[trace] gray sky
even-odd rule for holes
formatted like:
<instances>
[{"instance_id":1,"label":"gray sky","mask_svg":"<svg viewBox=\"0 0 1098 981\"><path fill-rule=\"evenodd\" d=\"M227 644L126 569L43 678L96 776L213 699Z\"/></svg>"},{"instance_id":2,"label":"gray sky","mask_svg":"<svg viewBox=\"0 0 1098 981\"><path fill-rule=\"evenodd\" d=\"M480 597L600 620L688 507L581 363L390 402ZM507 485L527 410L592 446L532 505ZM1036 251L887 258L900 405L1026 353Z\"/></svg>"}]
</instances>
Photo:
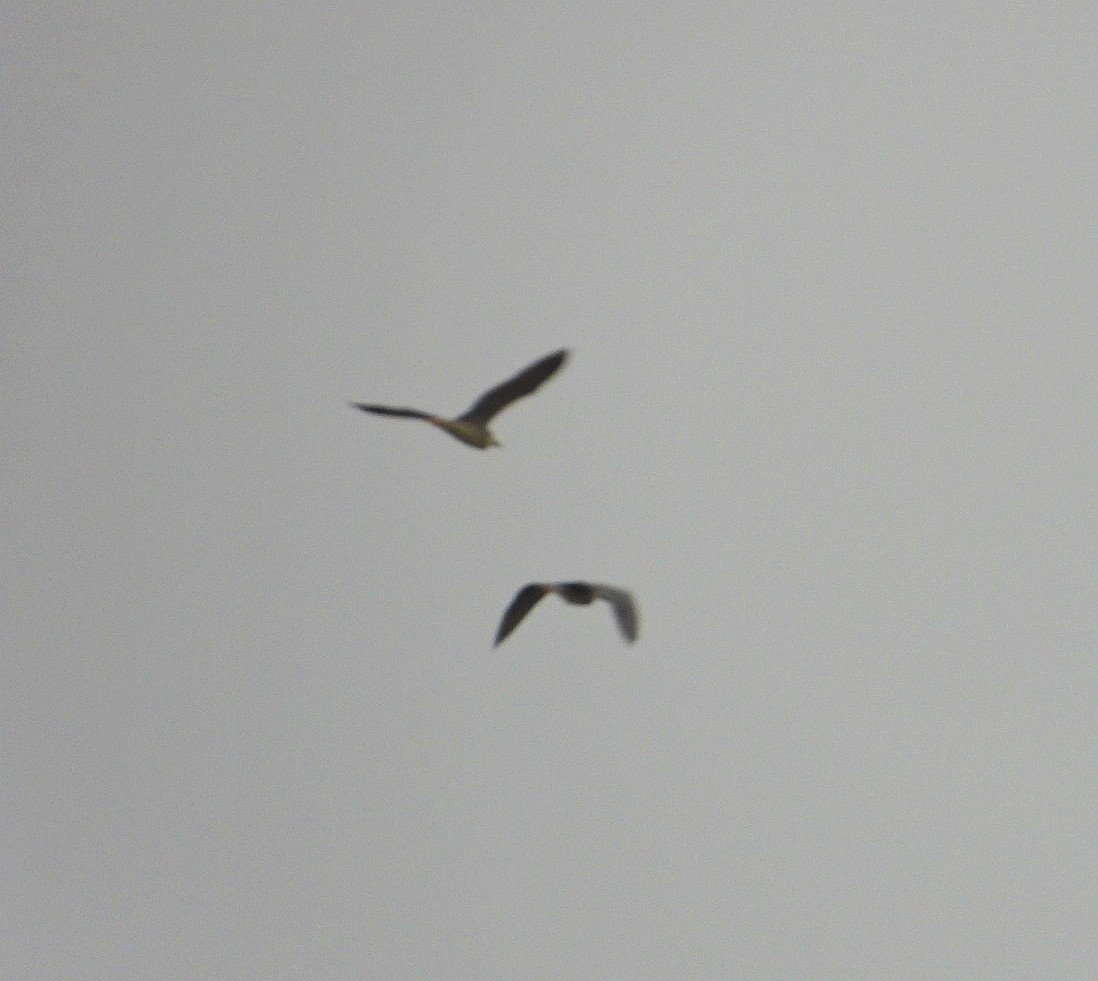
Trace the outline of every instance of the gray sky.
<instances>
[{"instance_id":1,"label":"gray sky","mask_svg":"<svg viewBox=\"0 0 1098 981\"><path fill-rule=\"evenodd\" d=\"M1083 978L1098 964L1098 615L1095 32L1092 4L740 5L475 5L50 4L27 1L6 13L3 50L4 333L0 369L4 576L0 950L5 978ZM496 421L503 449L478 453L421 423L363 416L348 400L390 402L450 414L536 357L564 345L575 355L558 377ZM640 642L623 646L608 611L545 601L499 651L489 648L500 612L528 580L585 577L631 587L642 609Z\"/></svg>"}]
</instances>

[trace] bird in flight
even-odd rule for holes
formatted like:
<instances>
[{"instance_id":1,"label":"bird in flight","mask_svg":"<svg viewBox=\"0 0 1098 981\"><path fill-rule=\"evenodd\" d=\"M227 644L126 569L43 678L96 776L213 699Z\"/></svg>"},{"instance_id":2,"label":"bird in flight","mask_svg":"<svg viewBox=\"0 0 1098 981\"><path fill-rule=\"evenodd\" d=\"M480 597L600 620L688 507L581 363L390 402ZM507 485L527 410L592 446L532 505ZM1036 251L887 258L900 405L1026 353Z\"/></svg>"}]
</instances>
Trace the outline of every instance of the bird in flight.
<instances>
[{"instance_id":1,"label":"bird in flight","mask_svg":"<svg viewBox=\"0 0 1098 981\"><path fill-rule=\"evenodd\" d=\"M521 588L506 609L496 634L494 646L498 646L519 624L536 604L547 594L555 593L567 602L576 605L590 605L596 599L606 600L612 607L619 627L625 639L631 643L638 637L638 615L632 596L628 591L602 584L573 581L558 583L530 583Z\"/></svg>"},{"instance_id":2,"label":"bird in flight","mask_svg":"<svg viewBox=\"0 0 1098 981\"><path fill-rule=\"evenodd\" d=\"M487 425L491 419L513 402L532 393L563 366L569 351L562 349L546 356L526 367L515 376L486 392L462 415L450 419L413 409L351 402L351 406L370 413L406 418L423 419L478 450L501 445Z\"/></svg>"}]
</instances>

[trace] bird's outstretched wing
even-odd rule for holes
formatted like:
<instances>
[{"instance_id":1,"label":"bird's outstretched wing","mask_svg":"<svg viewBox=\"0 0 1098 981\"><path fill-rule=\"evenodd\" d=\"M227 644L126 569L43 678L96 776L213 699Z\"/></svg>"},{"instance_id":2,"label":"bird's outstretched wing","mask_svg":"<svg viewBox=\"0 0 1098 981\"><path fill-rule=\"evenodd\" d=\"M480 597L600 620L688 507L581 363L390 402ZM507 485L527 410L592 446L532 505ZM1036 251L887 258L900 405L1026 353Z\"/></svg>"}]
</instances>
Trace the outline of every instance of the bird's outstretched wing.
<instances>
[{"instance_id":1,"label":"bird's outstretched wing","mask_svg":"<svg viewBox=\"0 0 1098 981\"><path fill-rule=\"evenodd\" d=\"M531 364L512 378L486 392L463 414L457 418L463 421L485 424L495 415L514 401L533 392L562 366L568 355L567 350L561 349Z\"/></svg>"},{"instance_id":2,"label":"bird's outstretched wing","mask_svg":"<svg viewBox=\"0 0 1098 981\"><path fill-rule=\"evenodd\" d=\"M358 403L350 403L351 406L359 409L365 412L382 415L408 418L429 419L433 418L430 414L418 410L407 408L400 408L377 405Z\"/></svg>"},{"instance_id":3,"label":"bird's outstretched wing","mask_svg":"<svg viewBox=\"0 0 1098 981\"><path fill-rule=\"evenodd\" d=\"M629 642L635 641L638 635L638 615L632 595L627 591L603 584L591 584L596 596L607 601L612 607L618 624L623 635Z\"/></svg>"},{"instance_id":4,"label":"bird's outstretched wing","mask_svg":"<svg viewBox=\"0 0 1098 981\"><path fill-rule=\"evenodd\" d=\"M498 646L518 625L528 613L542 598L548 590L542 584L532 583L521 588L517 593L506 610L499 626L494 642L494 646Z\"/></svg>"}]
</instances>

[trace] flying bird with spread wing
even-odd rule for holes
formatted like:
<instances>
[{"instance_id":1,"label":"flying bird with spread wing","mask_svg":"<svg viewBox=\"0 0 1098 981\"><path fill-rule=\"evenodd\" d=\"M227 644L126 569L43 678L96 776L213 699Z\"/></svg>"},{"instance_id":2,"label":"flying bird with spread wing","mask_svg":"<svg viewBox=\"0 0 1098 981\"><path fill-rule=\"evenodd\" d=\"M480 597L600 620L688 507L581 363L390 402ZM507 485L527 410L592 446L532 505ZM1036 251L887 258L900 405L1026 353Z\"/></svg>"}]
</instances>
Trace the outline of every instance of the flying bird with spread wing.
<instances>
[{"instance_id":1,"label":"flying bird with spread wing","mask_svg":"<svg viewBox=\"0 0 1098 981\"><path fill-rule=\"evenodd\" d=\"M532 393L563 366L569 351L562 349L544 357L530 365L513 377L483 394L467 411L452 420L418 410L360 403L349 403L354 407L369 413L406 418L422 419L441 429L470 446L480 449L501 445L488 427L490 420L513 402Z\"/></svg>"},{"instance_id":2,"label":"flying bird with spread wing","mask_svg":"<svg viewBox=\"0 0 1098 981\"><path fill-rule=\"evenodd\" d=\"M605 600L611 605L621 632L626 640L631 643L636 640L638 633L638 613L631 594L625 590L602 584L574 581L558 583L530 583L520 589L506 610L496 634L494 646L498 646L519 624L536 604L547 594L555 593L568 603L575 605L590 605L597 599Z\"/></svg>"}]
</instances>

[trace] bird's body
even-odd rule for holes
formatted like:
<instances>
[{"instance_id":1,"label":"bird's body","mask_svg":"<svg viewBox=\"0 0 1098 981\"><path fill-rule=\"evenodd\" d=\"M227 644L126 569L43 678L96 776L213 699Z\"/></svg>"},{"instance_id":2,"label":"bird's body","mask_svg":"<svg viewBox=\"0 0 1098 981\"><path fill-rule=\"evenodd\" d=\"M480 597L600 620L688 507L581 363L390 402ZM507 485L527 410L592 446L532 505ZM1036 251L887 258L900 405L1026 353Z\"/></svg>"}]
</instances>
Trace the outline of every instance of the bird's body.
<instances>
[{"instance_id":1,"label":"bird's body","mask_svg":"<svg viewBox=\"0 0 1098 981\"><path fill-rule=\"evenodd\" d=\"M350 403L354 407L369 413L405 418L422 419L443 430L468 445L481 449L500 445L487 425L491 419L514 401L532 393L564 364L569 352L562 349L547 356L528 366L512 378L486 392L462 415L451 419L413 409L360 403Z\"/></svg>"},{"instance_id":2,"label":"bird's body","mask_svg":"<svg viewBox=\"0 0 1098 981\"><path fill-rule=\"evenodd\" d=\"M628 591L602 584L576 581L557 583L529 583L520 589L504 613L495 638L494 646L498 646L519 624L536 604L547 594L555 593L571 605L590 605L597 599L605 600L611 605L621 633L628 642L634 642L638 634L638 615L632 596Z\"/></svg>"}]
</instances>

